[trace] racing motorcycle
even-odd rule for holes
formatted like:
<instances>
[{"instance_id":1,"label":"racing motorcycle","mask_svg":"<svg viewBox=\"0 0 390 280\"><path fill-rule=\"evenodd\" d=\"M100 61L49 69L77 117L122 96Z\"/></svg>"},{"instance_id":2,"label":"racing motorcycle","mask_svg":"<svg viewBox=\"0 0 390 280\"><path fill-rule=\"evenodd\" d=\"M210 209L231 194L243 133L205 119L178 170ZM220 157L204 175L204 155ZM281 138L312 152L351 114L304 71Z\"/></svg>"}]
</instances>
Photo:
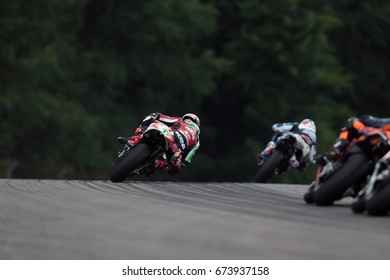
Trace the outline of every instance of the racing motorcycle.
<instances>
[{"instance_id":1,"label":"racing motorcycle","mask_svg":"<svg viewBox=\"0 0 390 280\"><path fill-rule=\"evenodd\" d=\"M163 123L162 123L157 120L150 124L144 132L142 137L139 143L132 147L126 144L121 152L119 152L116 163L109 173L109 177L112 182L121 182L130 177L137 175L148 175L160 166L156 165L156 163L164 161L156 161L160 159L166 160L166 154L170 148L169 143L173 142L174 133L172 129Z\"/></svg>"},{"instance_id":2,"label":"racing motorcycle","mask_svg":"<svg viewBox=\"0 0 390 280\"><path fill-rule=\"evenodd\" d=\"M255 176L255 182L261 183L265 183L284 172L289 168L289 161L291 157L295 154L298 160L302 157L302 150L297 148L296 142L296 138L291 134L287 134L286 136L282 136L277 140L276 145L273 151L269 157L261 159L258 170Z\"/></svg>"},{"instance_id":3,"label":"racing motorcycle","mask_svg":"<svg viewBox=\"0 0 390 280\"><path fill-rule=\"evenodd\" d=\"M390 151L377 161L377 162L372 173L368 178L368 182L364 188L359 192L357 198L355 202L351 204L351 208L354 213L362 213L366 211L368 215L375 216L383 216L387 215L390 211Z\"/></svg>"},{"instance_id":4,"label":"racing motorcycle","mask_svg":"<svg viewBox=\"0 0 390 280\"><path fill-rule=\"evenodd\" d=\"M343 151L333 160L328 160L325 165L318 168L315 179L312 183L308 190L304 195L305 202L309 204L315 203L316 205L323 206L331 205L336 201L348 196L352 197L356 197L359 192L363 187L367 180L367 176L371 173L375 164L388 150L387 137L383 131L379 129L370 127L365 127L360 136L352 140Z\"/></svg>"}]
</instances>

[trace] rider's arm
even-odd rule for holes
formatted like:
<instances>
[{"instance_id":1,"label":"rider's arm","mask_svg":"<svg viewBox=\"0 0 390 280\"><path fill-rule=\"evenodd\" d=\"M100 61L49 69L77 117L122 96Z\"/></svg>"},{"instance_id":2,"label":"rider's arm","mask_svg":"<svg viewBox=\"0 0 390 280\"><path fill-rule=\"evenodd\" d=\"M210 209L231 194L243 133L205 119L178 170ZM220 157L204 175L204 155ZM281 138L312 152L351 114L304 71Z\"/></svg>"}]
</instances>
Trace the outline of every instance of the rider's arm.
<instances>
[{"instance_id":1,"label":"rider's arm","mask_svg":"<svg viewBox=\"0 0 390 280\"><path fill-rule=\"evenodd\" d=\"M343 140L348 143L359 135L366 125L362 122L356 119L352 119L354 120L348 120L346 125L342 128L338 138L337 140Z\"/></svg>"},{"instance_id":2,"label":"rider's arm","mask_svg":"<svg viewBox=\"0 0 390 280\"><path fill-rule=\"evenodd\" d=\"M327 160L331 160L333 159L342 152L351 140L357 137L358 137L359 133L363 130L365 126L362 122L355 118L350 118L352 119L348 119L345 125L341 130L339 135L335 142L329 151L325 152L320 158L320 164L324 165Z\"/></svg>"}]
</instances>

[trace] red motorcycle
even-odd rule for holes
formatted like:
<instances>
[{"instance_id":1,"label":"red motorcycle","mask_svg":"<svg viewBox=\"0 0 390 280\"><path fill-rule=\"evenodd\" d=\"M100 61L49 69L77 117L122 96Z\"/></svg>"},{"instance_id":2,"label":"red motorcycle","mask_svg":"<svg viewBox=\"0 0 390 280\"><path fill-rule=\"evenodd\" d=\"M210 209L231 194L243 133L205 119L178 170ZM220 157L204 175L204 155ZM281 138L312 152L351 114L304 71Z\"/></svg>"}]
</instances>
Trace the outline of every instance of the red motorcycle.
<instances>
[{"instance_id":1,"label":"red motorcycle","mask_svg":"<svg viewBox=\"0 0 390 280\"><path fill-rule=\"evenodd\" d=\"M162 166L158 166L158 163L165 162L166 154L170 152L170 148L169 143L174 142L174 133L172 129L163 123L156 120L144 131L141 141L133 147L131 147L125 144L123 150L118 155L116 163L110 172L109 177L112 182L123 182L126 178L137 175L147 175L157 168L164 167Z\"/></svg>"},{"instance_id":2,"label":"red motorcycle","mask_svg":"<svg viewBox=\"0 0 390 280\"><path fill-rule=\"evenodd\" d=\"M385 133L380 129L369 127L365 127L359 136L351 141L341 153L333 160L327 161L325 165L318 168L316 176L308 191L304 195L304 199L306 203L311 204L313 203L320 206L332 205L336 201L348 196L356 197L359 191L363 188L363 184L367 181L367 176L371 173L376 162L389 150L388 139Z\"/></svg>"}]
</instances>

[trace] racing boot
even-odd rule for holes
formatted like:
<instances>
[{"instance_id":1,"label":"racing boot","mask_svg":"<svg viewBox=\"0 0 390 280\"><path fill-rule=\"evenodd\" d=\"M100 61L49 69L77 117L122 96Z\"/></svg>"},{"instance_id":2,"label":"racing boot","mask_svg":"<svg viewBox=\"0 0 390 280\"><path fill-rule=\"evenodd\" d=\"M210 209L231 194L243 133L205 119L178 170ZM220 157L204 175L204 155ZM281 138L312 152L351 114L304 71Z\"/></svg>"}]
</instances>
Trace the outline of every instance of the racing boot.
<instances>
[{"instance_id":1,"label":"racing boot","mask_svg":"<svg viewBox=\"0 0 390 280\"><path fill-rule=\"evenodd\" d=\"M138 127L132 136L127 138L125 137L118 137L117 139L120 144L125 144L129 146L129 147L133 147L137 144L138 144L141 139L142 139L144 130L146 130L142 127Z\"/></svg>"},{"instance_id":2,"label":"racing boot","mask_svg":"<svg viewBox=\"0 0 390 280\"><path fill-rule=\"evenodd\" d=\"M267 144L267 145L265 149L259 154L259 159L262 159L267 158L271 155L273 151L276 146L275 142L271 141Z\"/></svg>"}]
</instances>

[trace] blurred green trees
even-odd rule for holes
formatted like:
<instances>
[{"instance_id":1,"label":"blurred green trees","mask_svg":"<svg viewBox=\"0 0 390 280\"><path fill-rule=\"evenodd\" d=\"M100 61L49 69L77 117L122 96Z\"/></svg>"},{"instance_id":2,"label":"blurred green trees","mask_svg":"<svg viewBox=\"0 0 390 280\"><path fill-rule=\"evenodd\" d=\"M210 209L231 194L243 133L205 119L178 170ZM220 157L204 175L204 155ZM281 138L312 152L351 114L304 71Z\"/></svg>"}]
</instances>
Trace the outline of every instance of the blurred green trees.
<instances>
[{"instance_id":1,"label":"blurred green trees","mask_svg":"<svg viewBox=\"0 0 390 280\"><path fill-rule=\"evenodd\" d=\"M322 152L330 146L345 118L366 113L387 117L387 104L390 98L387 80L390 41L386 34L390 27L390 3L382 2L298 0L261 1L257 0L228 1L214 0L167 1L46 0L32 1L10 0L0 2L0 63L1 67L0 100L0 168L3 176L26 177L52 177L104 179L120 147L116 142L116 136L130 134L146 114L156 111L179 116L190 110L201 117L201 147L192 163L177 180L210 181L251 181L255 172L257 155L272 135L271 126L274 122L300 120L308 116L316 121L318 132L318 153ZM314 167L303 173L291 172L280 179L286 182L309 182L313 176ZM155 178L172 180L163 174Z\"/></svg>"}]
</instances>

